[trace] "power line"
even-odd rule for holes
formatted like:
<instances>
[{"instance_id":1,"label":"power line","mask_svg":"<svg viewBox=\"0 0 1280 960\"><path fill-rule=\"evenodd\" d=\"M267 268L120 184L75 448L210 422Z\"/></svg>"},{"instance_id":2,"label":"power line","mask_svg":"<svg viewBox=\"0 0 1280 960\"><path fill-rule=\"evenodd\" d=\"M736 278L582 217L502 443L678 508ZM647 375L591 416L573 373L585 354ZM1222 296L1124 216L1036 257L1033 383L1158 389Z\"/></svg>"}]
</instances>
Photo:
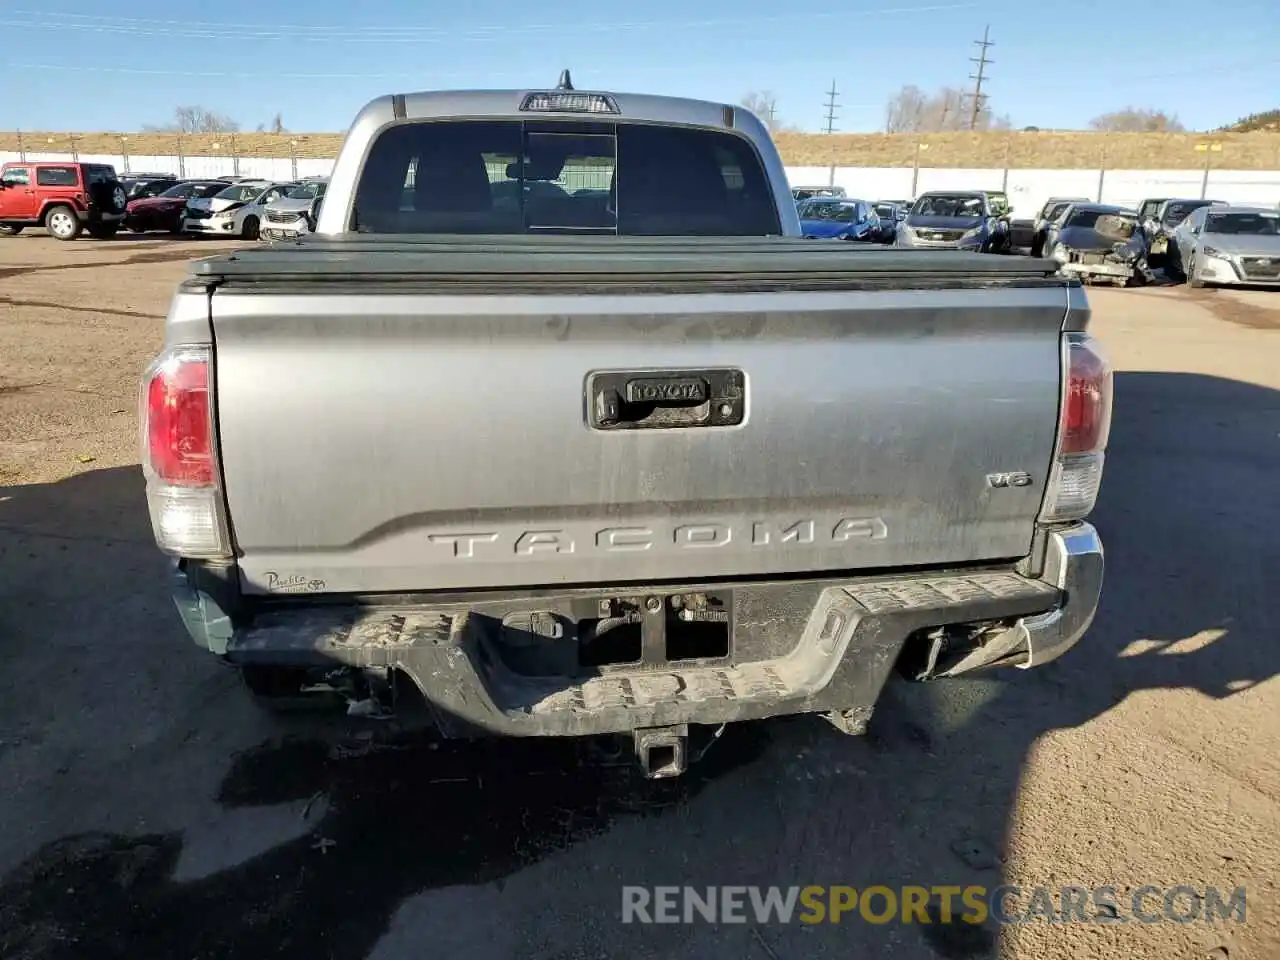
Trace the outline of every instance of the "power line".
<instances>
[{"instance_id":1,"label":"power line","mask_svg":"<svg viewBox=\"0 0 1280 960\"><path fill-rule=\"evenodd\" d=\"M977 64L977 75L971 73L969 78L975 81L974 90L972 94L972 103L969 130L975 130L984 99L982 92L982 85L985 75L985 66L995 62L987 58L987 49L995 44L989 40L989 24L984 29L982 41L973 41L980 49L979 57L970 57L970 62Z\"/></svg>"},{"instance_id":2,"label":"power line","mask_svg":"<svg viewBox=\"0 0 1280 960\"><path fill-rule=\"evenodd\" d=\"M683 19L569 23L559 22L525 23L499 27L471 27L454 29L426 26L391 26L302 23L240 23L45 12L27 9L6 10L5 27L38 30L75 30L158 37L169 36L197 39L320 41L350 43L408 43L501 40L522 34L554 33L558 38L574 33L616 33L622 31L718 28L795 20L792 15L735 17L728 19ZM893 6L859 12L860 17L914 14L977 7L975 2ZM805 15L809 19L848 15L842 11Z\"/></svg>"}]
</instances>

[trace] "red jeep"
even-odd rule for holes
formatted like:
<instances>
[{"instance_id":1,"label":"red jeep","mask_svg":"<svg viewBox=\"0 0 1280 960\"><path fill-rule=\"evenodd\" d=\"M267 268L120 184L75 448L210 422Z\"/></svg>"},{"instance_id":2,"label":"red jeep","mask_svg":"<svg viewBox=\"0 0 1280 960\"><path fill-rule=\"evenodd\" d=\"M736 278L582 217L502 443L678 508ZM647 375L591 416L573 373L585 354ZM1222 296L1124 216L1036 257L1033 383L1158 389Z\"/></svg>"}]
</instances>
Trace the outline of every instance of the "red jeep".
<instances>
[{"instance_id":1,"label":"red jeep","mask_svg":"<svg viewBox=\"0 0 1280 960\"><path fill-rule=\"evenodd\" d=\"M114 236L122 224L126 211L127 195L112 166L91 163L11 162L0 167L0 234L15 235L28 226L43 226L50 235L59 240L73 240L86 230L94 238L104 239Z\"/></svg>"}]
</instances>

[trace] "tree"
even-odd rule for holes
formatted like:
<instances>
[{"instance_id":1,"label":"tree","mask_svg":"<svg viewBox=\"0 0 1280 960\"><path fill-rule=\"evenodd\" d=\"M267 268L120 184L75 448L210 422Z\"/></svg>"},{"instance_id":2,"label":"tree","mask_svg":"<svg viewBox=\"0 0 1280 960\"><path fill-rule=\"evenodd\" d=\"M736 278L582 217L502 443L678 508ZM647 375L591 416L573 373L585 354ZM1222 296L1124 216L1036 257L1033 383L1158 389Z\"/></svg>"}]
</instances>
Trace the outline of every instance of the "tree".
<instances>
[{"instance_id":1,"label":"tree","mask_svg":"<svg viewBox=\"0 0 1280 960\"><path fill-rule=\"evenodd\" d=\"M1230 125L1220 128L1224 132L1237 132L1280 131L1280 110L1274 109L1248 115Z\"/></svg>"},{"instance_id":2,"label":"tree","mask_svg":"<svg viewBox=\"0 0 1280 960\"><path fill-rule=\"evenodd\" d=\"M885 132L892 133L959 131L971 128L982 131L1011 129L1012 125L1008 116L997 116L992 113L989 100L984 95L975 120L973 116L972 95L951 87L943 87L933 94L927 94L916 86L907 84L887 102Z\"/></svg>"},{"instance_id":3,"label":"tree","mask_svg":"<svg viewBox=\"0 0 1280 960\"><path fill-rule=\"evenodd\" d=\"M260 133L283 134L289 132L283 123L282 114L278 111L268 123L259 123L255 131Z\"/></svg>"},{"instance_id":4,"label":"tree","mask_svg":"<svg viewBox=\"0 0 1280 960\"><path fill-rule=\"evenodd\" d=\"M776 114L777 100L772 91L749 92L741 98L740 105L748 109L757 116L771 133L777 133L781 126Z\"/></svg>"},{"instance_id":5,"label":"tree","mask_svg":"<svg viewBox=\"0 0 1280 960\"><path fill-rule=\"evenodd\" d=\"M1090 120L1090 127L1096 131L1109 132L1185 132L1186 128L1175 115L1168 114L1161 110L1127 107L1123 109L1103 114Z\"/></svg>"},{"instance_id":6,"label":"tree","mask_svg":"<svg viewBox=\"0 0 1280 960\"><path fill-rule=\"evenodd\" d=\"M188 134L211 133L229 133L238 131L240 127L239 123L224 115L198 105L176 107L171 121L161 124L147 124L143 126L143 131Z\"/></svg>"}]
</instances>

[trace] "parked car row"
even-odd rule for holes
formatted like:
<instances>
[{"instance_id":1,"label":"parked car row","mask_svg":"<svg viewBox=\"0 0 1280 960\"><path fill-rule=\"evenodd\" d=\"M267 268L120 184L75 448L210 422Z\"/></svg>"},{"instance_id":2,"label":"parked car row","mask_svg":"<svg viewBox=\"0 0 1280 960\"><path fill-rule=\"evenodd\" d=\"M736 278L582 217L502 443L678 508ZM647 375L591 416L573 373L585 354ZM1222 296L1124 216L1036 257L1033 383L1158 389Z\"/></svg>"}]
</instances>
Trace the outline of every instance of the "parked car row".
<instances>
[{"instance_id":1,"label":"parked car row","mask_svg":"<svg viewBox=\"0 0 1280 960\"><path fill-rule=\"evenodd\" d=\"M87 163L9 162L0 167L0 234L14 236L28 227L41 227L58 240L72 240L84 232L97 239L112 238L122 227L138 233L156 231L258 239L265 221L269 224L265 235L276 240L309 232L314 202L324 194L326 178L279 182L239 177L180 179L164 173L138 173L119 178L111 165Z\"/></svg>"},{"instance_id":2,"label":"parked car row","mask_svg":"<svg viewBox=\"0 0 1280 960\"><path fill-rule=\"evenodd\" d=\"M913 201L866 201L848 196L843 187L797 187L792 190L805 237L893 244L897 247L964 250L1001 254L1025 250L1035 257L1058 261L1061 271L1086 281L1128 286L1150 282L1155 269L1163 266L1166 277L1197 287L1212 284L1280 285L1280 209L1231 205L1212 199L1158 197L1143 200L1136 209L1098 203L1079 196L1050 196L1033 220L1013 221L1007 195L996 191L935 191L922 194Z\"/></svg>"},{"instance_id":3,"label":"parked car row","mask_svg":"<svg viewBox=\"0 0 1280 960\"><path fill-rule=\"evenodd\" d=\"M1056 259L1064 271L1088 279L1133 284L1152 279L1154 269L1162 266L1166 278L1200 288L1207 284L1280 286L1280 210L1268 207L1231 205L1221 201L1195 198L1153 198L1141 201L1136 210L1056 197L1042 208L1031 249L1032 255Z\"/></svg>"},{"instance_id":4,"label":"parked car row","mask_svg":"<svg viewBox=\"0 0 1280 960\"><path fill-rule=\"evenodd\" d=\"M923 194L913 202L894 200L866 201L846 196L811 196L798 202L797 209L804 237L829 238L880 243L912 248L959 249L991 253L1012 253L1008 200L1004 193L992 191L937 191Z\"/></svg>"}]
</instances>

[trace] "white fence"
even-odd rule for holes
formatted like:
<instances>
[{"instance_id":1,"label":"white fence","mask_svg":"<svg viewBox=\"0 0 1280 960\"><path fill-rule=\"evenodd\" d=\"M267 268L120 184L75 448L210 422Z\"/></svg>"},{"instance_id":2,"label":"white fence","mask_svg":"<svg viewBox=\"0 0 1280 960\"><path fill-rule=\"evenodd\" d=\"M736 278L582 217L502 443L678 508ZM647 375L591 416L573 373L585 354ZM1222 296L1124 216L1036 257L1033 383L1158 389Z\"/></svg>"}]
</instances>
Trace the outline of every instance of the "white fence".
<instances>
[{"instance_id":1,"label":"white fence","mask_svg":"<svg viewBox=\"0 0 1280 960\"><path fill-rule=\"evenodd\" d=\"M1133 206L1146 197L1173 196L1200 197L1203 189L1209 198L1232 203L1274 206L1280 204L1280 171L1210 170L1206 181L1203 170L991 169L943 168L876 168L836 167L833 182L851 195L866 199L908 199L931 189L985 189L1006 191L1016 216L1032 217L1049 196L1084 196L1102 202ZM170 172L193 178L235 174L281 180L329 174L334 160L209 156L137 156L81 154L79 161L112 164L119 171ZM787 172L792 185L826 185L832 177L829 167L788 167ZM71 154L27 152L26 161L72 162ZM18 153L0 152L0 162L19 161Z\"/></svg>"}]
</instances>

